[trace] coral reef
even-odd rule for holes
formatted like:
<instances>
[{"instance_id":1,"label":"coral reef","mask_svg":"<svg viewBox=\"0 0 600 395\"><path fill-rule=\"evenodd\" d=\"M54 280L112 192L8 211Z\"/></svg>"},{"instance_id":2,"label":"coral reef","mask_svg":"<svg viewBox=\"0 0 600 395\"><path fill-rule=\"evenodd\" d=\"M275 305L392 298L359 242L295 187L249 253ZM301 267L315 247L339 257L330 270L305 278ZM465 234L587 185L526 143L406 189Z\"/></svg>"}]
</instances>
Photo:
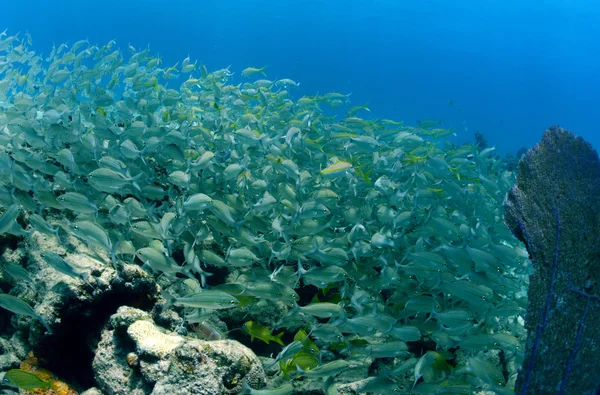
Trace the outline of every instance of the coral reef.
<instances>
[{"instance_id":1,"label":"coral reef","mask_svg":"<svg viewBox=\"0 0 600 395\"><path fill-rule=\"evenodd\" d=\"M235 341L225 340L207 342L191 338L186 338L173 333L166 333L154 324L148 313L129 307L122 307L111 317L109 327L104 331L93 364L96 380L105 394L236 394L241 392L243 380L247 380L252 387L265 386L265 373L259 360L250 349ZM137 359L133 365L129 359Z\"/></svg>"},{"instance_id":2,"label":"coral reef","mask_svg":"<svg viewBox=\"0 0 600 395\"><path fill-rule=\"evenodd\" d=\"M53 330L52 335L44 336L44 328L35 318L17 316L0 309L0 331L4 334L0 339L0 371L19 367L21 361L25 360L31 350L40 361L39 365L49 368L55 376L67 379L77 388L87 388L94 384L91 363L94 356L93 352L99 340L101 331L110 315L122 304L148 308L157 297L158 289L154 279L136 265L125 264L118 277L105 256L101 261L92 257L96 254L74 238L68 238L73 252L66 252L64 245L59 245L55 238L33 231L31 236L22 240L13 246L6 246L0 261L22 265L32 273L35 286L22 281L15 281L5 276L0 278L0 285L12 286L14 293L35 307L38 312L42 312ZM94 285L93 290L84 282L52 269L39 257L42 251L64 255L65 259L89 270L88 281Z\"/></svg>"},{"instance_id":3,"label":"coral reef","mask_svg":"<svg viewBox=\"0 0 600 395\"><path fill-rule=\"evenodd\" d=\"M505 222L514 235L524 242L530 254L535 271L530 280L526 326L528 333L524 363L516 384L516 393L545 393L594 394L600 390L600 343L597 329L600 324L600 258L598 251L600 236L600 165L597 153L590 144L570 132L555 126L544 132L541 142L523 157L519 165L516 184L507 195L505 201Z\"/></svg>"}]
</instances>

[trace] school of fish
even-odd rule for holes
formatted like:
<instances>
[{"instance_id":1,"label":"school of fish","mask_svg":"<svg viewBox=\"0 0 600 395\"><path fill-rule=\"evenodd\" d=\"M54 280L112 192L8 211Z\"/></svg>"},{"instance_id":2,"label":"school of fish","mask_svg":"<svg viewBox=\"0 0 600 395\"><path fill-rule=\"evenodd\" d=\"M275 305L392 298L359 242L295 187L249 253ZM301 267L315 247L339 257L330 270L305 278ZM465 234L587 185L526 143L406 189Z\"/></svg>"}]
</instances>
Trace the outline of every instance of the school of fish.
<instances>
[{"instance_id":1,"label":"school of fish","mask_svg":"<svg viewBox=\"0 0 600 395\"><path fill-rule=\"evenodd\" d=\"M276 322L259 322L256 315L241 328L252 338L281 347L268 366L278 366L283 380L303 377L322 380L327 393L335 393L337 374L353 366L369 365L376 359L387 360L383 375L366 384L363 393L468 394L482 389L510 395L514 379L485 356L491 350L500 350L502 358L521 366L528 255L502 223L502 200L515 179L493 148L451 144L444 138L454 133L431 120L412 127L392 120L360 118L370 110L365 106L350 107L349 94L332 93L294 98L295 80L267 80L265 67L249 67L241 72L238 84L230 68L213 71L187 57L169 68L147 48L119 49L114 40L101 47L84 40L56 47L46 56L32 52L29 34L8 35L5 30L0 37L0 234L28 237L34 230L67 242L73 236L102 253L117 271L124 261L137 263L149 272L172 280L173 289L163 289L166 305L184 309L189 325L198 325L208 339L219 338L205 318L222 310L251 307L255 313L273 303L285 304L287 313ZM44 263L94 289L94 278L56 253L43 253ZM0 307L39 319L46 326L45 319L24 301L7 294L0 294ZM289 394L294 386L282 381L278 389L256 390L243 383L246 393ZM24 268L8 263L2 269L20 281L33 281ZM173 291L183 283L195 291L182 295ZM49 224L50 216L63 218L60 225ZM294 341L283 342L284 333Z\"/></svg>"}]
</instances>

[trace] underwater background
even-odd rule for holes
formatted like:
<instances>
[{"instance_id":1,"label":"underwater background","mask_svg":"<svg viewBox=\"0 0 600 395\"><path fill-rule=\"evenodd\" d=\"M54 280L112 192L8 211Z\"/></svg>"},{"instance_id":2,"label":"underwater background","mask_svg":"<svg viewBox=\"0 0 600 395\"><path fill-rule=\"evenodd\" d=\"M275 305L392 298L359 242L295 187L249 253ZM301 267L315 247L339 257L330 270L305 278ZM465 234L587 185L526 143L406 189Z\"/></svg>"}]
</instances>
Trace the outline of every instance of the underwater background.
<instances>
[{"instance_id":1,"label":"underwater background","mask_svg":"<svg viewBox=\"0 0 600 395\"><path fill-rule=\"evenodd\" d=\"M73 42L86 37L92 42L107 42L113 38L122 45L130 43L137 48L149 45L158 52L166 64L173 64L187 56L198 59L212 70L232 65L234 69L266 66L271 79L290 78L302 84L296 95L335 91L350 93L353 105L368 103L372 117L400 119L411 125L422 119L442 119L445 126L456 129L459 143L472 139L475 130L480 130L501 153L533 146L548 125L557 124L573 130L596 146L600 145L595 114L600 104L600 74L600 49L596 44L600 39L600 7L593 0L498 1L457 0L318 1L314 0L174 1L63 0L59 1L24 0L17 2L3 1L2 25L12 31L29 31L34 38L34 49L48 53L53 43Z\"/></svg>"}]
</instances>

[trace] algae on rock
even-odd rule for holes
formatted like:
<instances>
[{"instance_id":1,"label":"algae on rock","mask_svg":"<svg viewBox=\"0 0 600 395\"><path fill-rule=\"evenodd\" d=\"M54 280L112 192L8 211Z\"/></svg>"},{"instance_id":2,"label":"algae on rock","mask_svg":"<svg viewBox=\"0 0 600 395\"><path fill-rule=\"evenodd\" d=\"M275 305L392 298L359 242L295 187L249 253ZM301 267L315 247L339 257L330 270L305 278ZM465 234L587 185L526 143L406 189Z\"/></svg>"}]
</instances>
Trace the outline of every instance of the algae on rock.
<instances>
[{"instance_id":1,"label":"algae on rock","mask_svg":"<svg viewBox=\"0 0 600 395\"><path fill-rule=\"evenodd\" d=\"M600 165L597 153L590 144L570 132L555 126L545 132L540 143L525 154L519 164L516 183L505 198L505 222L514 235L527 246L535 271L530 278L526 324L528 334L524 364L520 372L516 385L516 394L537 393L596 394L600 389L600 336L597 331L600 324L600 174Z\"/></svg>"}]
</instances>

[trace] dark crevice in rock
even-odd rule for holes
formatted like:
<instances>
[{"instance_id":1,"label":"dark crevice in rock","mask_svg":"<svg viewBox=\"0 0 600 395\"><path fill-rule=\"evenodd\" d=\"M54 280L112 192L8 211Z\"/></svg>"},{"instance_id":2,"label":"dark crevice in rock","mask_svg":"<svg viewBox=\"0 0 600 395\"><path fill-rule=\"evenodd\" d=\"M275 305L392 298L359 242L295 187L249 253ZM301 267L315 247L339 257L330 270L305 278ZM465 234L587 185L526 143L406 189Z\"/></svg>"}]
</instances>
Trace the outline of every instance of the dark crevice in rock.
<instances>
[{"instance_id":1,"label":"dark crevice in rock","mask_svg":"<svg viewBox=\"0 0 600 395\"><path fill-rule=\"evenodd\" d=\"M155 302L147 296L151 293L140 288L134 293L126 284L113 284L113 289L92 302L88 302L75 299L66 302L57 314L62 318L60 324L51 336L47 336L40 342L34 350L34 354L40 359L40 365L50 370L60 379L68 382L76 388L86 389L95 385L92 363L101 334L110 316L116 312L119 307L125 305L132 306L149 312Z\"/></svg>"}]
</instances>

